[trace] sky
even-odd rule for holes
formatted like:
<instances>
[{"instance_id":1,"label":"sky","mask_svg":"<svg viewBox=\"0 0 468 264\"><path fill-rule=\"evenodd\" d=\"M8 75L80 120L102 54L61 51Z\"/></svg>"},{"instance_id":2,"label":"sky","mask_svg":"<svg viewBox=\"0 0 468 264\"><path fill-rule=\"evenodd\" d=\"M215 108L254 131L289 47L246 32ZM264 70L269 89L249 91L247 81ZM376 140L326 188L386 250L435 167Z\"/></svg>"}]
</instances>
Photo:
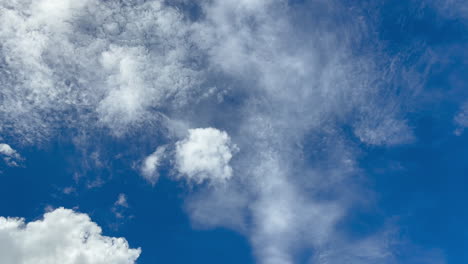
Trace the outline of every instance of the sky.
<instances>
[{"instance_id":1,"label":"sky","mask_svg":"<svg viewBox=\"0 0 468 264\"><path fill-rule=\"evenodd\" d=\"M460 0L357 1L323 0L0 0L0 264L147 264L168 263L349 264L468 264L468 191L468 89L468 2Z\"/></svg>"}]
</instances>

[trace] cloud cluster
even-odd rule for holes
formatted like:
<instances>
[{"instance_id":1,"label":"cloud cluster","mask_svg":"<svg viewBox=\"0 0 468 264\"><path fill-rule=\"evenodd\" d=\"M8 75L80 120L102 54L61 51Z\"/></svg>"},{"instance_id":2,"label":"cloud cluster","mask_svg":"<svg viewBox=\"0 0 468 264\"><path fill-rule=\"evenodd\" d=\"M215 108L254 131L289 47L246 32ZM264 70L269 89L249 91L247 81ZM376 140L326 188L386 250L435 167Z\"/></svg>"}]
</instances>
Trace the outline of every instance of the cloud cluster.
<instances>
[{"instance_id":1,"label":"cloud cluster","mask_svg":"<svg viewBox=\"0 0 468 264\"><path fill-rule=\"evenodd\" d=\"M125 239L121 238L106 237L101 234L101 229L96 223L92 222L88 216L84 214L77 213L71 210L60 208L45 214L43 219L27 223L23 219L15 218L8 218L0 217L0 262L14 264L74 264L78 263L83 264L102 264L106 263L125 264L134 264L140 254L140 249L131 249Z\"/></svg>"}]
</instances>

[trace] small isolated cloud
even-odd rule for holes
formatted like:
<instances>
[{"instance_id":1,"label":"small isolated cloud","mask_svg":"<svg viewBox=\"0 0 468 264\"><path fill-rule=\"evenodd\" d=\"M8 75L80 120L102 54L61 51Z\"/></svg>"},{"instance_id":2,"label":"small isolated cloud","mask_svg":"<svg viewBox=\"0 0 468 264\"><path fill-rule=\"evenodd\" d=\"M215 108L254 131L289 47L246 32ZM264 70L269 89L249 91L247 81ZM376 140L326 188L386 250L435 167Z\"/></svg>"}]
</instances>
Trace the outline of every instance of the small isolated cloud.
<instances>
[{"instance_id":1,"label":"small isolated cloud","mask_svg":"<svg viewBox=\"0 0 468 264\"><path fill-rule=\"evenodd\" d=\"M71 187L66 187L61 191L65 194L68 195L76 192L76 188L69 186Z\"/></svg>"},{"instance_id":2,"label":"small isolated cloud","mask_svg":"<svg viewBox=\"0 0 468 264\"><path fill-rule=\"evenodd\" d=\"M461 135L466 127L467 129L468 127L468 102L466 102L461 108L461 109L455 117L454 120L457 126L457 130L456 128L455 133L457 135Z\"/></svg>"},{"instance_id":3,"label":"small isolated cloud","mask_svg":"<svg viewBox=\"0 0 468 264\"><path fill-rule=\"evenodd\" d=\"M120 193L116 202L115 201L113 208L112 206L112 211L117 218L124 218L126 209L129 208L128 202L127 201L127 197L125 194L121 193L121 195Z\"/></svg>"},{"instance_id":4,"label":"small isolated cloud","mask_svg":"<svg viewBox=\"0 0 468 264\"><path fill-rule=\"evenodd\" d=\"M221 181L231 179L233 172L229 163L232 158L233 153L237 151L237 147L231 143L231 139L227 133L214 128L198 128L196 129L189 129L189 134L187 138L176 143L176 150L175 157L176 167L181 176L185 176L188 180L200 183L206 180L217 181Z\"/></svg>"},{"instance_id":5,"label":"small isolated cloud","mask_svg":"<svg viewBox=\"0 0 468 264\"><path fill-rule=\"evenodd\" d=\"M161 146L156 149L156 151L144 159L144 160L140 169L140 171L144 178L150 182L150 183L155 184L157 181L159 177L158 168L160 166L161 162L164 157L166 150L166 146Z\"/></svg>"},{"instance_id":6,"label":"small isolated cloud","mask_svg":"<svg viewBox=\"0 0 468 264\"><path fill-rule=\"evenodd\" d=\"M45 214L43 219L27 223L22 218L8 218L0 217L0 263L19 264L55 263L66 264L74 264L78 263L87 264L105 264L109 263L118 264L134 264L141 253L141 249L135 249L129 248L128 242L123 238L107 237L102 235L102 230L96 223L92 222L88 215L75 212L72 210L60 208Z\"/></svg>"},{"instance_id":7,"label":"small isolated cloud","mask_svg":"<svg viewBox=\"0 0 468 264\"><path fill-rule=\"evenodd\" d=\"M3 159L5 163L9 166L16 166L20 165L17 163L22 160L22 158L19 153L10 146L8 144L2 143L0 145L0 155L3 156Z\"/></svg>"},{"instance_id":8,"label":"small isolated cloud","mask_svg":"<svg viewBox=\"0 0 468 264\"><path fill-rule=\"evenodd\" d=\"M119 194L118 200L115 203L116 206L127 207L128 207L127 198L128 197L124 194Z\"/></svg>"}]
</instances>

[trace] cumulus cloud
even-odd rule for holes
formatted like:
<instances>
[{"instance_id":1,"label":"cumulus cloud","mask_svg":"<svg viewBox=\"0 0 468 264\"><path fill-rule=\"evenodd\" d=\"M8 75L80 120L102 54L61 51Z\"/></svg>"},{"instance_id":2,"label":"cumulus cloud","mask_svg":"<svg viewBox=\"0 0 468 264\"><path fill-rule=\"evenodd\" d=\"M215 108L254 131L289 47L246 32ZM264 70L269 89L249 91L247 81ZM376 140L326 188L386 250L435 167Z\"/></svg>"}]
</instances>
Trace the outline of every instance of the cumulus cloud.
<instances>
[{"instance_id":1,"label":"cumulus cloud","mask_svg":"<svg viewBox=\"0 0 468 264\"><path fill-rule=\"evenodd\" d=\"M6 156L13 156L17 154L17 152L7 144L3 143L1 143L0 146L0 153Z\"/></svg>"},{"instance_id":2,"label":"cumulus cloud","mask_svg":"<svg viewBox=\"0 0 468 264\"><path fill-rule=\"evenodd\" d=\"M95 223L85 214L77 213L71 210L60 208L50 212L46 213L43 219L27 223L23 219L17 218L8 218L0 217L0 262L4 263L19 264L47 263L54 264L73 264L77 263L90 264L102 264L106 263L125 264L131 264L135 263L140 254L140 249L134 249L130 248L127 241L123 238L116 238L103 236L101 228Z\"/></svg>"},{"instance_id":3,"label":"cumulus cloud","mask_svg":"<svg viewBox=\"0 0 468 264\"><path fill-rule=\"evenodd\" d=\"M176 143L175 158L176 167L179 173L184 176L190 181L200 183L206 180L217 182L227 180L232 177L233 171L230 162L237 149L236 145L232 144L229 136L226 132L213 128L199 128L195 129L189 129L187 138Z\"/></svg>"},{"instance_id":4,"label":"cumulus cloud","mask_svg":"<svg viewBox=\"0 0 468 264\"><path fill-rule=\"evenodd\" d=\"M23 159L20 154L9 145L4 143L1 143L0 146L0 155L4 156L3 157L4 162L9 166L16 166L20 165L17 163L19 162Z\"/></svg>"}]
</instances>

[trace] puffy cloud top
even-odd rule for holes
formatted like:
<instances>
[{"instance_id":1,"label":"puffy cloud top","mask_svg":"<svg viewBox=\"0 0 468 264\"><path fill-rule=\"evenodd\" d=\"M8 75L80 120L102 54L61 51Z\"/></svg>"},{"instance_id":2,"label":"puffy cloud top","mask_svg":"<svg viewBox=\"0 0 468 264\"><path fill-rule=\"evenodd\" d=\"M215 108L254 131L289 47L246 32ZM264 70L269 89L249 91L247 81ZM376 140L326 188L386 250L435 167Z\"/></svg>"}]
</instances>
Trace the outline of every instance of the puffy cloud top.
<instances>
[{"instance_id":1,"label":"puffy cloud top","mask_svg":"<svg viewBox=\"0 0 468 264\"><path fill-rule=\"evenodd\" d=\"M12 156L16 154L16 151L7 144L2 143L1 145L0 143L0 153L7 156Z\"/></svg>"},{"instance_id":2,"label":"puffy cloud top","mask_svg":"<svg viewBox=\"0 0 468 264\"><path fill-rule=\"evenodd\" d=\"M44 215L44 219L31 222L25 224L24 219L16 218L8 218L0 217L0 263L21 264L134 264L139 256L141 251L140 249L131 249L124 238L118 238L102 236L102 230L96 223L92 222L88 215L75 212L69 209L59 208Z\"/></svg>"},{"instance_id":3,"label":"puffy cloud top","mask_svg":"<svg viewBox=\"0 0 468 264\"><path fill-rule=\"evenodd\" d=\"M8 166L18 166L18 161L22 160L22 158L20 154L14 149L9 145L4 143L1 143L0 146L0 156L3 156L3 158L5 162Z\"/></svg>"},{"instance_id":4,"label":"puffy cloud top","mask_svg":"<svg viewBox=\"0 0 468 264\"><path fill-rule=\"evenodd\" d=\"M190 129L188 137L185 139L176 143L176 166L179 172L190 180L200 183L205 180L221 181L226 180L232 177L233 172L229 163L232 158L233 154L237 149L235 145L231 143L231 139L227 133L214 128L198 128L196 129Z\"/></svg>"}]
</instances>

